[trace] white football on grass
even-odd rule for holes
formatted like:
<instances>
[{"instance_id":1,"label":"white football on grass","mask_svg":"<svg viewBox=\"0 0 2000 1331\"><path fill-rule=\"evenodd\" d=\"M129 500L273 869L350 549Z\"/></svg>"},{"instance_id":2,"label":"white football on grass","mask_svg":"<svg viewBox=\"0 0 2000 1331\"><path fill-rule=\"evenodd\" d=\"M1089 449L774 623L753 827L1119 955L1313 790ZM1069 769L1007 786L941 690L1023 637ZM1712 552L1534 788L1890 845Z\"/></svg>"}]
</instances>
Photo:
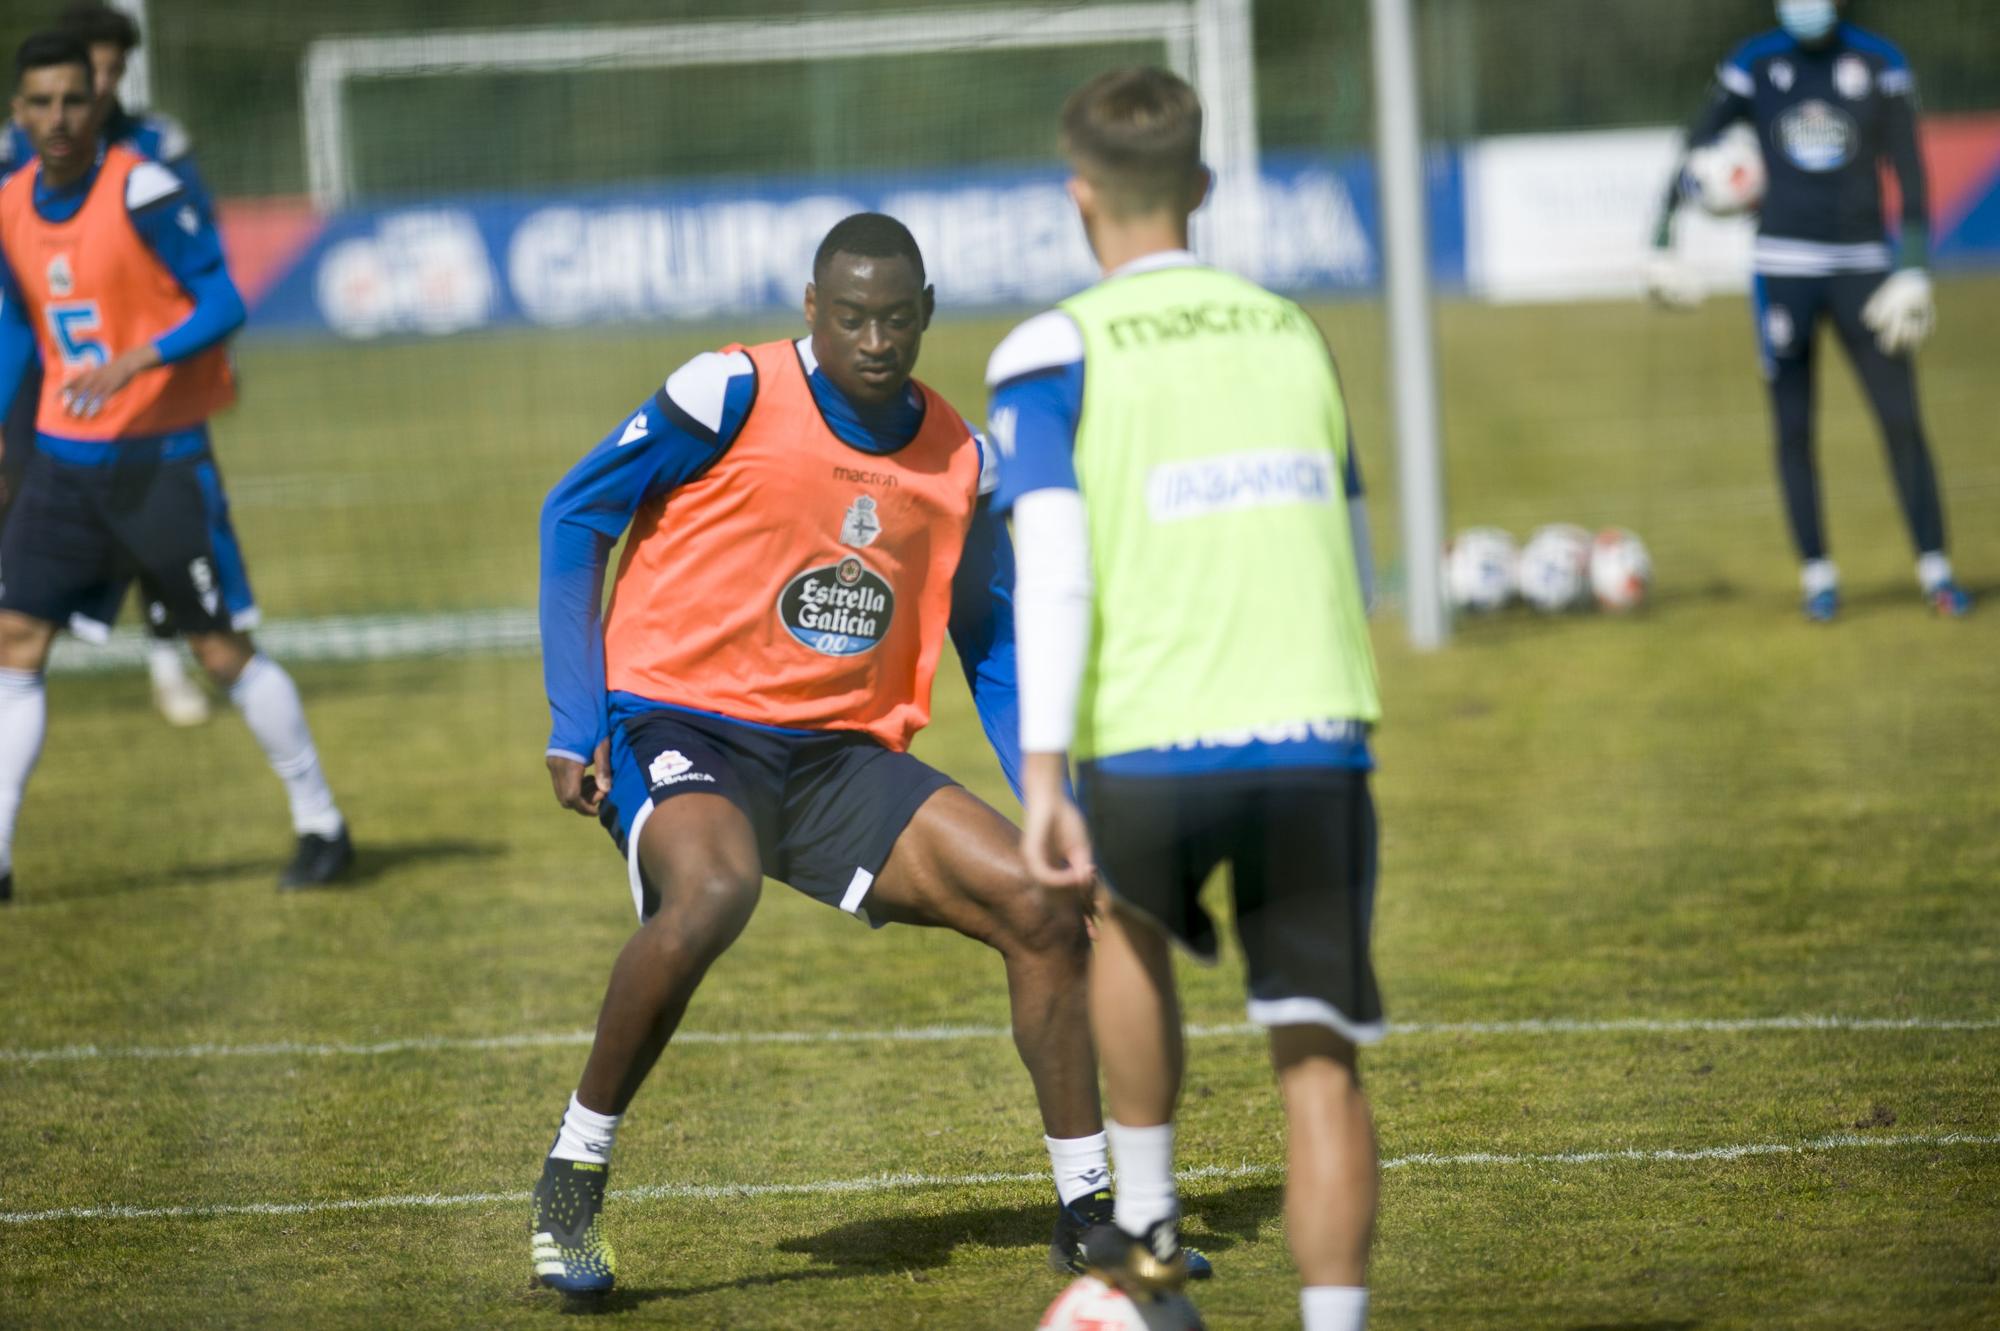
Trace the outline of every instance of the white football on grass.
<instances>
[{"instance_id":1,"label":"white football on grass","mask_svg":"<svg viewBox=\"0 0 2000 1331\"><path fill-rule=\"evenodd\" d=\"M1048 1308L1038 1324L1038 1331L1203 1331L1203 1323L1191 1302L1181 1294L1170 1294L1156 1300L1134 1300L1124 1292L1095 1277L1086 1275L1074 1280Z\"/></svg>"},{"instance_id":2,"label":"white football on grass","mask_svg":"<svg viewBox=\"0 0 2000 1331\"><path fill-rule=\"evenodd\" d=\"M1520 594L1530 605L1547 614L1563 613L1584 606L1590 595L1589 569L1592 540L1590 532L1571 524L1551 524L1537 529L1521 552L1518 573Z\"/></svg>"},{"instance_id":3,"label":"white football on grass","mask_svg":"<svg viewBox=\"0 0 2000 1331\"><path fill-rule=\"evenodd\" d=\"M1590 579L1592 590L1599 605L1609 611L1626 611L1641 605L1648 595L1652 574L1652 565L1646 547L1636 534L1620 528L1606 528L1598 533L1592 543L1590 561Z\"/></svg>"},{"instance_id":4,"label":"white football on grass","mask_svg":"<svg viewBox=\"0 0 2000 1331\"><path fill-rule=\"evenodd\" d=\"M1496 612L1510 601L1515 591L1518 554L1513 538L1505 531L1491 527L1472 527L1461 532L1447 545L1445 579L1449 601L1454 609L1478 613Z\"/></svg>"}]
</instances>

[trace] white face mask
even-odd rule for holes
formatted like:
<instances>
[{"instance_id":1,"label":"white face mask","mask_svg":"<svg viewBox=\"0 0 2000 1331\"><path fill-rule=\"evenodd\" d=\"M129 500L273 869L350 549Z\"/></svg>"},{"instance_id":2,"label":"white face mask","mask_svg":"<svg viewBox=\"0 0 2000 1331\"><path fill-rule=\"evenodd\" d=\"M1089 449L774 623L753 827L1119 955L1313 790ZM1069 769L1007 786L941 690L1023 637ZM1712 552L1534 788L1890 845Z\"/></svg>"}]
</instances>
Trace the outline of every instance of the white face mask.
<instances>
[{"instance_id":1,"label":"white face mask","mask_svg":"<svg viewBox=\"0 0 2000 1331\"><path fill-rule=\"evenodd\" d=\"M1813 42L1825 37L1838 22L1835 0L1776 0L1777 17L1781 27L1798 41Z\"/></svg>"}]
</instances>

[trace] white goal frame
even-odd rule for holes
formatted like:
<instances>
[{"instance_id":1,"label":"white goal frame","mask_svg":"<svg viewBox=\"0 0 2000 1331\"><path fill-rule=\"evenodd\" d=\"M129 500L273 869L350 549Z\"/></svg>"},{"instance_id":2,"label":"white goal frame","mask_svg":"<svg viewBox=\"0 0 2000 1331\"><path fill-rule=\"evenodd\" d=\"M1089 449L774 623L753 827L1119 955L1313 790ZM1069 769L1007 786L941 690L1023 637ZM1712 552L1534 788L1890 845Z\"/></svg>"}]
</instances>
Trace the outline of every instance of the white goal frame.
<instances>
[{"instance_id":1,"label":"white goal frame","mask_svg":"<svg viewBox=\"0 0 2000 1331\"><path fill-rule=\"evenodd\" d=\"M1206 108L1204 153L1216 174L1216 211L1226 218L1255 205L1259 166L1249 0L1152 0L1136 3L939 10L756 21L695 21L637 25L461 30L321 38L308 43L302 60L301 99L309 193L316 207L329 214L354 202L354 171L345 92L357 80L588 70L688 68L975 50L1017 50L1157 41L1165 47L1165 63L1196 86ZM1219 227L1218 242L1238 228Z\"/></svg>"}]
</instances>

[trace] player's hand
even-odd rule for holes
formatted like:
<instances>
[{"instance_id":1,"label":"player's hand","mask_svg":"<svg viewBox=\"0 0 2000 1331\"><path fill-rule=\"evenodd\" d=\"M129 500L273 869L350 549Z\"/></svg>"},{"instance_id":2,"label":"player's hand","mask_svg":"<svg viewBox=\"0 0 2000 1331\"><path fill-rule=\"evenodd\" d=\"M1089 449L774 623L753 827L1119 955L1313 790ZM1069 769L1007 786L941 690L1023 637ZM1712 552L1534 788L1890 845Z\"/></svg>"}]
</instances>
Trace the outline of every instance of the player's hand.
<instances>
[{"instance_id":1,"label":"player's hand","mask_svg":"<svg viewBox=\"0 0 2000 1331\"><path fill-rule=\"evenodd\" d=\"M74 418L94 417L114 395L127 386L138 374L161 364L159 353L152 344L147 343L82 373L64 385L61 395L64 412Z\"/></svg>"},{"instance_id":2,"label":"player's hand","mask_svg":"<svg viewBox=\"0 0 2000 1331\"><path fill-rule=\"evenodd\" d=\"M1023 771L1023 859L1032 879L1043 887L1076 890L1088 890L1095 882L1095 865L1083 816L1066 789L1066 761L1061 753L1031 753L1026 756Z\"/></svg>"},{"instance_id":3,"label":"player's hand","mask_svg":"<svg viewBox=\"0 0 2000 1331\"><path fill-rule=\"evenodd\" d=\"M581 815L595 817L610 788L608 739L598 742L591 764L587 767L571 758L551 754L546 760L556 799L561 805Z\"/></svg>"},{"instance_id":4,"label":"player's hand","mask_svg":"<svg viewBox=\"0 0 2000 1331\"><path fill-rule=\"evenodd\" d=\"M1645 281L1647 294L1654 303L1664 309L1680 311L1693 309L1703 301L1705 291L1699 279L1690 266L1671 251L1655 250L1645 265Z\"/></svg>"},{"instance_id":5,"label":"player's hand","mask_svg":"<svg viewBox=\"0 0 2000 1331\"><path fill-rule=\"evenodd\" d=\"M1896 271L1882 282L1863 307L1862 321L1874 334L1878 346L1885 355L1895 357L1914 351L1929 335L1935 326L1935 307L1930 280L1923 269L1912 268Z\"/></svg>"}]
</instances>

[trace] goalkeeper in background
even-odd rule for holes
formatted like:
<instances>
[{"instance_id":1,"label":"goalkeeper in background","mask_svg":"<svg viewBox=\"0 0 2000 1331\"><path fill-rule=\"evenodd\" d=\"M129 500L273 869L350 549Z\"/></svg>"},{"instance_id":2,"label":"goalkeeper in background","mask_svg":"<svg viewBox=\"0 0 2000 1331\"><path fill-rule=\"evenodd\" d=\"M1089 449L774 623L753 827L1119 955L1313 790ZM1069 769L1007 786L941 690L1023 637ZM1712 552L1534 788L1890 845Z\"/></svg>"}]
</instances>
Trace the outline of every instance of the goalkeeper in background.
<instances>
[{"instance_id":1,"label":"goalkeeper in background","mask_svg":"<svg viewBox=\"0 0 2000 1331\"><path fill-rule=\"evenodd\" d=\"M1089 984L1118 1188L1113 1219L1084 1236L1086 1264L1141 1297L1176 1288L1185 1275L1173 1165L1173 1118L1182 1076L1182 1034L1170 944L1214 960L1218 930L1197 899L1212 870L1230 863L1235 925L1249 967L1249 1020L1267 1029L1289 1127L1285 1213L1288 1242L1302 1277L1305 1331L1359 1331L1366 1319L1365 1275L1377 1197L1377 1151L1356 1052L1386 1029L1368 949L1376 848L1368 734L1380 708L1364 609L1366 536L1343 395L1322 335L1298 305L1198 262L1188 250L1188 221L1210 184L1199 156L1202 110L1191 87L1162 69L1105 73L1071 95L1061 118L1071 191L1105 280L1012 331L990 359L991 428L1001 454L998 502L1015 516L1025 861L1042 884L1098 892L1098 934ZM1080 811L1066 790L1066 754L1077 758Z\"/></svg>"},{"instance_id":2,"label":"goalkeeper in background","mask_svg":"<svg viewBox=\"0 0 2000 1331\"><path fill-rule=\"evenodd\" d=\"M1768 177L1753 255L1753 301L1763 368L1773 402L1779 471L1790 528L1800 558L1804 614L1812 622L1829 622L1838 610L1838 579L1825 539L1814 455L1814 334L1821 318L1831 319L1881 426L1899 499L1918 554L1917 579L1926 601L1943 617L1968 613L1971 599L1956 583L1948 557L1939 489L1917 403L1912 354L1933 328L1934 310L1929 278L1927 188L1916 136L1917 104L1913 72L1899 48L1841 19L1841 0L1775 0L1780 27L1746 42L1719 65L1711 97L1688 133L1690 147L1705 146L1736 121L1748 121L1757 133ZM1670 307L1690 307L1700 295L1672 251L1672 219L1683 193L1678 169L1659 219L1648 283L1653 298ZM1894 259L1885 232L1879 165L1887 159L1900 183L1903 217Z\"/></svg>"}]
</instances>

